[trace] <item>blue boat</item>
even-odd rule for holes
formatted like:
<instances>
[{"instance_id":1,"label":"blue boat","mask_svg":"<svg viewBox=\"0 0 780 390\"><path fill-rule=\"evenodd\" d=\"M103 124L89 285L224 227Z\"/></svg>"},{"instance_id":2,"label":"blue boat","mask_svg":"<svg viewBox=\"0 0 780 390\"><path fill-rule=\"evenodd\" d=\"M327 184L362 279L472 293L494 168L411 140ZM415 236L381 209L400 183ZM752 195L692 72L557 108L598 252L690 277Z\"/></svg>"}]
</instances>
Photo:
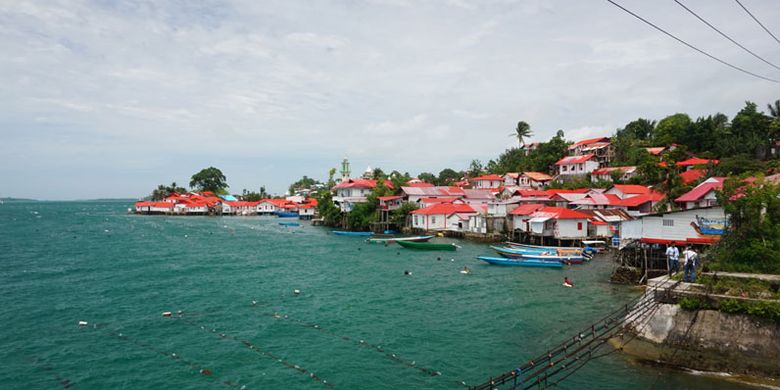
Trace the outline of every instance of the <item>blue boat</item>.
<instances>
[{"instance_id":1,"label":"blue boat","mask_svg":"<svg viewBox=\"0 0 780 390\"><path fill-rule=\"evenodd\" d=\"M499 247L491 246L497 253L506 258L546 261L553 262L560 262L576 264L583 263L586 258L581 252L577 253L577 252L570 253L562 251L536 251L532 249Z\"/></svg>"},{"instance_id":2,"label":"blue boat","mask_svg":"<svg viewBox=\"0 0 780 390\"><path fill-rule=\"evenodd\" d=\"M336 235L342 236L359 237L368 237L374 234L373 232L363 232L343 231L334 231L332 232Z\"/></svg>"},{"instance_id":3,"label":"blue boat","mask_svg":"<svg viewBox=\"0 0 780 390\"><path fill-rule=\"evenodd\" d=\"M299 217L298 213L282 211L279 211L275 212L276 216L282 218L295 218Z\"/></svg>"},{"instance_id":4,"label":"blue boat","mask_svg":"<svg viewBox=\"0 0 780 390\"><path fill-rule=\"evenodd\" d=\"M558 268L562 268L563 264L561 262L547 261L528 259L512 259L497 257L482 256L478 256L477 259L484 261L490 264L499 265L517 266L536 267Z\"/></svg>"},{"instance_id":5,"label":"blue boat","mask_svg":"<svg viewBox=\"0 0 780 390\"><path fill-rule=\"evenodd\" d=\"M385 229L384 234L398 234L398 231L392 230L386 230Z\"/></svg>"},{"instance_id":6,"label":"blue boat","mask_svg":"<svg viewBox=\"0 0 780 390\"><path fill-rule=\"evenodd\" d=\"M284 226L288 226L295 227L300 226L300 223L298 222L279 222L279 225Z\"/></svg>"}]
</instances>

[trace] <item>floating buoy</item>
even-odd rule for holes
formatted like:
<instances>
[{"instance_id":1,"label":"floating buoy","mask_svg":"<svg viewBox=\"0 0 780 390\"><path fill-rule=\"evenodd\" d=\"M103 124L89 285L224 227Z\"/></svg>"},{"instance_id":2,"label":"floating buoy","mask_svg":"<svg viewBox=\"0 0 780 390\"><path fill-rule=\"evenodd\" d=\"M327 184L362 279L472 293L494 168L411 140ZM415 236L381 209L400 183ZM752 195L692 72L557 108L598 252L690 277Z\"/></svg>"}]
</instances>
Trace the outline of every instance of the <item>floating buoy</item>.
<instances>
[{"instance_id":1,"label":"floating buoy","mask_svg":"<svg viewBox=\"0 0 780 390\"><path fill-rule=\"evenodd\" d=\"M177 313L177 315L181 316L183 313L183 311L182 310L178 310Z\"/></svg>"},{"instance_id":2,"label":"floating buoy","mask_svg":"<svg viewBox=\"0 0 780 390\"><path fill-rule=\"evenodd\" d=\"M167 312L162 312L162 316L165 317L171 317L172 313L169 311L165 311Z\"/></svg>"},{"instance_id":3,"label":"floating buoy","mask_svg":"<svg viewBox=\"0 0 780 390\"><path fill-rule=\"evenodd\" d=\"M253 300L252 301L252 305L255 306L257 305L257 301Z\"/></svg>"},{"instance_id":4,"label":"floating buoy","mask_svg":"<svg viewBox=\"0 0 780 390\"><path fill-rule=\"evenodd\" d=\"M87 326L88 324L88 322L86 321L79 321L78 324L80 326Z\"/></svg>"},{"instance_id":5,"label":"floating buoy","mask_svg":"<svg viewBox=\"0 0 780 390\"><path fill-rule=\"evenodd\" d=\"M404 275L409 276L413 275L412 274L412 272L407 270L405 272L404 270Z\"/></svg>"},{"instance_id":6,"label":"floating buoy","mask_svg":"<svg viewBox=\"0 0 780 390\"><path fill-rule=\"evenodd\" d=\"M205 368L204 368L200 370L200 373L203 375L209 376L213 374L212 373L209 369Z\"/></svg>"},{"instance_id":7,"label":"floating buoy","mask_svg":"<svg viewBox=\"0 0 780 390\"><path fill-rule=\"evenodd\" d=\"M293 292L294 295L298 295L302 292L298 289L294 289Z\"/></svg>"}]
</instances>

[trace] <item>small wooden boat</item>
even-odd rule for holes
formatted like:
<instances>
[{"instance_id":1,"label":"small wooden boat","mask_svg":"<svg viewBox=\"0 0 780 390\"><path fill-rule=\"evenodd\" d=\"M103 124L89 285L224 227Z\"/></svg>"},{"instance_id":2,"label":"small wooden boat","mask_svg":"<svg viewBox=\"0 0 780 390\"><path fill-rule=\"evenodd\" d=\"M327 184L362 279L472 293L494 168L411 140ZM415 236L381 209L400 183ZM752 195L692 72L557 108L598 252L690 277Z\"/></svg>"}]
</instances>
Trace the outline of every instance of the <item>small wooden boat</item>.
<instances>
[{"instance_id":1,"label":"small wooden boat","mask_svg":"<svg viewBox=\"0 0 780 390\"><path fill-rule=\"evenodd\" d=\"M402 241L397 241L397 243L403 247L410 249L420 250L439 251L454 251L457 249L456 245L451 243L447 244L433 243L424 242Z\"/></svg>"},{"instance_id":2,"label":"small wooden boat","mask_svg":"<svg viewBox=\"0 0 780 390\"><path fill-rule=\"evenodd\" d=\"M542 250L562 250L575 251L579 251L583 248L573 247L564 247L544 246L540 246L510 242L505 242L506 246L510 247L521 248L535 249Z\"/></svg>"},{"instance_id":3,"label":"small wooden boat","mask_svg":"<svg viewBox=\"0 0 780 390\"><path fill-rule=\"evenodd\" d=\"M287 226L294 227L300 226L300 223L298 222L279 222L279 225L283 226Z\"/></svg>"},{"instance_id":4,"label":"small wooden boat","mask_svg":"<svg viewBox=\"0 0 780 390\"><path fill-rule=\"evenodd\" d=\"M477 259L484 261L490 264L501 265L535 267L558 268L562 268L563 264L560 262L543 261L530 259L512 259L497 257L482 256L478 256Z\"/></svg>"},{"instance_id":5,"label":"small wooden boat","mask_svg":"<svg viewBox=\"0 0 780 390\"><path fill-rule=\"evenodd\" d=\"M401 237L374 238L366 240L370 243L392 243L397 241L420 242L425 242L429 240L434 237L429 235L430 236L423 236Z\"/></svg>"},{"instance_id":6,"label":"small wooden boat","mask_svg":"<svg viewBox=\"0 0 780 390\"><path fill-rule=\"evenodd\" d=\"M546 251L539 251L529 250L522 248L512 248L491 246L497 253L506 258L517 259L529 259L556 262L562 262L574 264L578 264L585 261L586 257L580 253L578 254L572 254L564 252Z\"/></svg>"},{"instance_id":7,"label":"small wooden boat","mask_svg":"<svg viewBox=\"0 0 780 390\"><path fill-rule=\"evenodd\" d=\"M368 237L374 234L373 232L363 232L343 231L333 231L334 234L339 236L360 237Z\"/></svg>"}]
</instances>

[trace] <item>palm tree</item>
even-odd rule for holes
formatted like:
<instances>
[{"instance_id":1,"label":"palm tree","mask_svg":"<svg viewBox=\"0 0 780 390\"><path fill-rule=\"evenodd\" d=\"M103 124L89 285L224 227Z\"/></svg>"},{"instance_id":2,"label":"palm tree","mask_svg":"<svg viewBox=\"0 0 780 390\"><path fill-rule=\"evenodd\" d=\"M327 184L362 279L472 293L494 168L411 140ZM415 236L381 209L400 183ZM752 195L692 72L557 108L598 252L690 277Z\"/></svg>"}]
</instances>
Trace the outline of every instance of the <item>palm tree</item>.
<instances>
[{"instance_id":1,"label":"palm tree","mask_svg":"<svg viewBox=\"0 0 780 390\"><path fill-rule=\"evenodd\" d=\"M516 131L508 136L512 137L516 137L521 147L525 144L524 138L529 138L533 134L530 129L530 125L523 121L519 121L515 130Z\"/></svg>"},{"instance_id":2,"label":"palm tree","mask_svg":"<svg viewBox=\"0 0 780 390\"><path fill-rule=\"evenodd\" d=\"M769 115L775 118L780 119L780 100L777 100L773 103L771 103L767 105L771 114Z\"/></svg>"}]
</instances>

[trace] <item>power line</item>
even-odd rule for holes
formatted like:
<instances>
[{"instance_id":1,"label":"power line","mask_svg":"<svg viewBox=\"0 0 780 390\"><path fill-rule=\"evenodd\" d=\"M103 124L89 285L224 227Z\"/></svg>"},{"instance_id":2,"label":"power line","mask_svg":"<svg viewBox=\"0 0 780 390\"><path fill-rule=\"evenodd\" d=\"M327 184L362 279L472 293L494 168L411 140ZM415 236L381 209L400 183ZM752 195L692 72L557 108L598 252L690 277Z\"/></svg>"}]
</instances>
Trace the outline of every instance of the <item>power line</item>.
<instances>
[{"instance_id":1,"label":"power line","mask_svg":"<svg viewBox=\"0 0 780 390\"><path fill-rule=\"evenodd\" d=\"M757 78L776 83L780 83L780 80L774 79L759 75L727 62L716 57L690 44L668 32L629 10L616 3L612 0L606 0L610 3L656 29L668 36L688 47L720 63L739 71Z\"/></svg>"},{"instance_id":2,"label":"power line","mask_svg":"<svg viewBox=\"0 0 780 390\"><path fill-rule=\"evenodd\" d=\"M779 70L780 70L780 67L772 63L750 50L733 39L729 36L718 29L693 11L683 4L678 0L674 0L675 2L702 22L717 32L722 36L730 41L747 52L769 65Z\"/></svg>"},{"instance_id":3,"label":"power line","mask_svg":"<svg viewBox=\"0 0 780 390\"><path fill-rule=\"evenodd\" d=\"M747 14L751 16L751 18L759 24L772 38L779 43L780 43L780 39L779 39L771 32L743 5L739 0L735 0Z\"/></svg>"}]
</instances>

